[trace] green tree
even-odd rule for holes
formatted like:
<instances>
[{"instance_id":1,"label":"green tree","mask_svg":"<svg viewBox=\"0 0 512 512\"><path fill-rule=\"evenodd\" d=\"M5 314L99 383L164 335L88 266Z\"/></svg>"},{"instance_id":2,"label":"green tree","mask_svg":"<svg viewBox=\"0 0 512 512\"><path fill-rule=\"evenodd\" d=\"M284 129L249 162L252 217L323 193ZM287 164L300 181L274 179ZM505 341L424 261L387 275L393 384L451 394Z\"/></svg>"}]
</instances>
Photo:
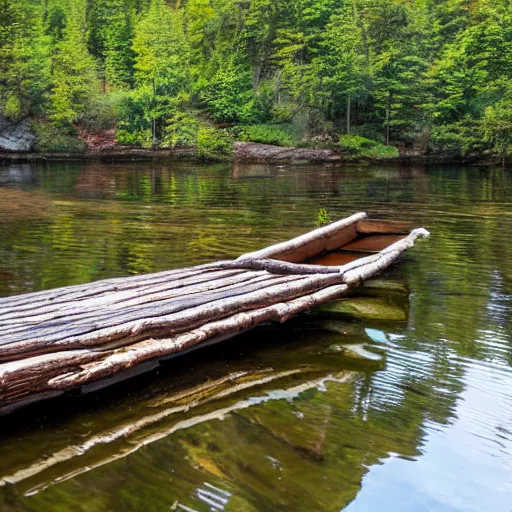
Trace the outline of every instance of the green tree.
<instances>
[{"instance_id":1,"label":"green tree","mask_svg":"<svg viewBox=\"0 0 512 512\"><path fill-rule=\"evenodd\" d=\"M356 2L352 0L348 0L339 11L332 15L322 36L321 51L313 62L313 71L318 80L312 78L311 82L316 93L323 95L325 103L324 107L330 118L334 119L341 114L345 116L346 124L346 133L350 135L353 103L363 101L368 94L369 78L370 80L368 61L364 46L363 35Z\"/></svg>"},{"instance_id":2,"label":"green tree","mask_svg":"<svg viewBox=\"0 0 512 512\"><path fill-rule=\"evenodd\" d=\"M87 43L86 6L85 0L70 0L66 17L66 25L63 32L63 38L57 45L54 60L52 80L53 84L51 96L51 117L55 123L67 126L74 122L78 121L87 113L93 99L98 93L98 87L95 62L88 51Z\"/></svg>"},{"instance_id":3,"label":"green tree","mask_svg":"<svg viewBox=\"0 0 512 512\"><path fill-rule=\"evenodd\" d=\"M44 110L45 98L50 82L50 39L45 33L43 22L43 6L35 0L16 2L5 1L0 16L0 113L12 118L18 118L33 114L42 114Z\"/></svg>"},{"instance_id":4,"label":"green tree","mask_svg":"<svg viewBox=\"0 0 512 512\"><path fill-rule=\"evenodd\" d=\"M509 84L502 99L498 101L495 105L489 106L485 109L483 120L483 130L485 141L489 143L494 151L500 155L504 164L507 157L512 155L512 88Z\"/></svg>"},{"instance_id":5,"label":"green tree","mask_svg":"<svg viewBox=\"0 0 512 512\"><path fill-rule=\"evenodd\" d=\"M182 10L170 7L162 0L152 0L149 10L136 25L133 48L135 55L135 77L136 88L130 98L136 112L131 121L131 128L150 132L152 144L156 144L161 137L167 120L177 108L189 101L191 84L190 50L185 34Z\"/></svg>"},{"instance_id":6,"label":"green tree","mask_svg":"<svg viewBox=\"0 0 512 512\"><path fill-rule=\"evenodd\" d=\"M133 66L134 62L133 39L133 26L136 9L134 0L91 0L88 12L88 21L90 28L88 35L88 45L90 53L98 60L106 85L113 87L119 87L124 88L133 84Z\"/></svg>"},{"instance_id":7,"label":"green tree","mask_svg":"<svg viewBox=\"0 0 512 512\"><path fill-rule=\"evenodd\" d=\"M393 0L373 0L365 11L366 32L373 84L373 96L377 107L384 113L383 120L386 144L390 144L393 128L397 134L411 130L421 117L422 78L427 66L425 42L427 38L426 21L419 4Z\"/></svg>"}]
</instances>

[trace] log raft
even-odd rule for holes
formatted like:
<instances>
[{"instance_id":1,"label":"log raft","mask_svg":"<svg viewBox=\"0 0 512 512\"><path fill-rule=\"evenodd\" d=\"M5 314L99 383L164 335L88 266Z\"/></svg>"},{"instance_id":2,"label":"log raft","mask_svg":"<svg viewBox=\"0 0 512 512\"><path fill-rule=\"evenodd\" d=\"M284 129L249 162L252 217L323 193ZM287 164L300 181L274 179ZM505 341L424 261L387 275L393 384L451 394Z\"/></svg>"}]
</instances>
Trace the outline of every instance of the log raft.
<instances>
[{"instance_id":1,"label":"log raft","mask_svg":"<svg viewBox=\"0 0 512 512\"><path fill-rule=\"evenodd\" d=\"M367 221L365 213L359 213L290 240L230 260L152 274L104 280L92 283L10 297L0 298L0 413L6 413L21 406L79 388L86 392L91 391L156 367L161 361L231 337L264 323L285 321L296 314L345 295L353 288L387 268L420 237L428 236L428 232L420 227L404 234L404 226Z\"/></svg>"}]
</instances>

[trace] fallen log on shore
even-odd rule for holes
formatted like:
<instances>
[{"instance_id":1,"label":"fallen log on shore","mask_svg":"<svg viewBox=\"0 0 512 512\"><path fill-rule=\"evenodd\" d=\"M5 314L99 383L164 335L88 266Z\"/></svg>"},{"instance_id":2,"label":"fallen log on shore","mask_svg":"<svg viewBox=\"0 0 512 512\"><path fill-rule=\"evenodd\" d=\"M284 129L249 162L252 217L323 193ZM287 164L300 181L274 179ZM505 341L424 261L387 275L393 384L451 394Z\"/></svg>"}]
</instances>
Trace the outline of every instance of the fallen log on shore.
<instances>
[{"instance_id":1,"label":"fallen log on shore","mask_svg":"<svg viewBox=\"0 0 512 512\"><path fill-rule=\"evenodd\" d=\"M108 280L0 299L0 412L8 412L14 408L77 388L93 389L158 366L158 361L234 336L268 321L283 322L299 312L342 296L367 279L383 271L419 238L429 234L421 228L404 235L402 226L365 221L366 213L359 213L293 239L231 260L153 274Z\"/></svg>"},{"instance_id":2,"label":"fallen log on shore","mask_svg":"<svg viewBox=\"0 0 512 512\"><path fill-rule=\"evenodd\" d=\"M284 147L266 144L247 142L237 142L234 144L233 155L234 160L238 162L251 162L284 163L313 163L336 164L342 163L344 158L342 153L328 149L301 148L293 147Z\"/></svg>"}]
</instances>

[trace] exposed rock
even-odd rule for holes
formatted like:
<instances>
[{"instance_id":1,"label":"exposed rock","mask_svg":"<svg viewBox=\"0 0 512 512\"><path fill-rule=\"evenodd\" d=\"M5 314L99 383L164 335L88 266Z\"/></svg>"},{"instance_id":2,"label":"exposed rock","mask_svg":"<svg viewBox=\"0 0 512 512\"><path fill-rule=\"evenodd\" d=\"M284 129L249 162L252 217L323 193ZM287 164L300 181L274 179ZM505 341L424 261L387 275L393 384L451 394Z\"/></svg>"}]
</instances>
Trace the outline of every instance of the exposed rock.
<instances>
[{"instance_id":1,"label":"exposed rock","mask_svg":"<svg viewBox=\"0 0 512 512\"><path fill-rule=\"evenodd\" d=\"M94 151L88 150L84 152L37 152L3 151L0 147L0 161L12 162L57 161L75 161L92 160L110 162L139 161L164 160L171 159L192 159L196 158L196 150L192 147L166 148L160 149L150 149L116 146L114 147Z\"/></svg>"},{"instance_id":2,"label":"exposed rock","mask_svg":"<svg viewBox=\"0 0 512 512\"><path fill-rule=\"evenodd\" d=\"M30 130L30 124L28 120L16 121L18 122L9 121L0 115L0 151L9 152L24 152L32 150L36 139Z\"/></svg>"},{"instance_id":3,"label":"exposed rock","mask_svg":"<svg viewBox=\"0 0 512 512\"><path fill-rule=\"evenodd\" d=\"M342 153L337 152L325 149L316 149L289 147L282 147L264 144L248 142L236 142L234 145L234 156L235 160L243 162L249 161L280 162L327 163L340 163L344 160Z\"/></svg>"}]
</instances>

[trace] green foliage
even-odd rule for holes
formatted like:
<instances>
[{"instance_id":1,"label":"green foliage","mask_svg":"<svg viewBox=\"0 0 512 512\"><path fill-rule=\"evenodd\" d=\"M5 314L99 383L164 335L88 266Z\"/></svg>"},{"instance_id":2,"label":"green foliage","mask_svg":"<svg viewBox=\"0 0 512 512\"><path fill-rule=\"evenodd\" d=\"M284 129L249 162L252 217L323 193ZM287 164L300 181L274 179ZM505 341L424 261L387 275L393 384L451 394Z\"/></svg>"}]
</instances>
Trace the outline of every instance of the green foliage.
<instances>
[{"instance_id":1,"label":"green foliage","mask_svg":"<svg viewBox=\"0 0 512 512\"><path fill-rule=\"evenodd\" d=\"M353 156L359 156L373 158L395 158L399 156L398 150L394 147L385 145L378 142L355 135L341 135L339 142L341 150L346 153Z\"/></svg>"},{"instance_id":2,"label":"green foliage","mask_svg":"<svg viewBox=\"0 0 512 512\"><path fill-rule=\"evenodd\" d=\"M197 146L198 134L200 127L200 122L195 112L185 111L176 111L173 115L168 118L164 130L164 136L161 144L166 147L178 147Z\"/></svg>"},{"instance_id":3,"label":"green foliage","mask_svg":"<svg viewBox=\"0 0 512 512\"><path fill-rule=\"evenodd\" d=\"M109 86L125 88L133 83L134 52L132 48L134 33L135 6L131 0L90 0L88 12L88 23L90 27L88 34L88 46L91 53L99 62L102 76Z\"/></svg>"},{"instance_id":4,"label":"green foliage","mask_svg":"<svg viewBox=\"0 0 512 512\"><path fill-rule=\"evenodd\" d=\"M125 101L125 93L121 91L117 91L107 95L96 94L91 96L87 114L88 115L83 117L81 124L89 130L94 131L109 129L114 128L120 117L122 107Z\"/></svg>"},{"instance_id":5,"label":"green foliage","mask_svg":"<svg viewBox=\"0 0 512 512\"><path fill-rule=\"evenodd\" d=\"M482 123L467 115L459 121L443 125L434 126L432 132L430 139L430 149L433 153L453 157L467 157L473 154L481 154L486 150L482 128Z\"/></svg>"},{"instance_id":6,"label":"green foliage","mask_svg":"<svg viewBox=\"0 0 512 512\"><path fill-rule=\"evenodd\" d=\"M243 139L282 145L296 145L300 135L301 145L326 144L342 135L360 135L387 145L365 151L389 157L394 150L385 148L393 144L461 156L473 154L504 155L509 152L508 131L509 94L507 85L512 79L512 13L509 0L441 0L437 2L393 0L251 0L188 0L184 3L160 0L3 0L0 16L0 115L18 119L29 116L50 120L65 131L77 123L93 130L115 126L121 143L153 148L195 144L202 124L247 125L238 131ZM294 125L293 133L285 125Z\"/></svg>"},{"instance_id":7,"label":"green foliage","mask_svg":"<svg viewBox=\"0 0 512 512\"><path fill-rule=\"evenodd\" d=\"M247 125L238 127L238 135L241 140L280 146L296 146L300 143L300 139L295 129L290 125Z\"/></svg>"},{"instance_id":8,"label":"green foliage","mask_svg":"<svg viewBox=\"0 0 512 512\"><path fill-rule=\"evenodd\" d=\"M483 128L484 140L489 143L493 151L499 154L504 162L506 157L512 156L512 87L509 86L503 98L494 105L486 108L483 118Z\"/></svg>"},{"instance_id":9,"label":"green foliage","mask_svg":"<svg viewBox=\"0 0 512 512\"><path fill-rule=\"evenodd\" d=\"M136 86L129 97L127 115L121 121L128 131L151 131L152 145L158 145L164 136L164 129L170 117L188 101L192 78L191 69L189 62L189 47L185 36L182 12L167 6L164 0L152 0L149 10L136 26L133 47L135 54L135 78Z\"/></svg>"},{"instance_id":10,"label":"green foliage","mask_svg":"<svg viewBox=\"0 0 512 512\"><path fill-rule=\"evenodd\" d=\"M199 81L199 96L200 100L213 120L220 123L233 122L249 122L255 120L257 117L256 107L253 95L251 77L249 70L234 64L228 64L227 66L219 69L209 81Z\"/></svg>"},{"instance_id":11,"label":"green foliage","mask_svg":"<svg viewBox=\"0 0 512 512\"><path fill-rule=\"evenodd\" d=\"M31 129L35 136L35 145L37 150L43 152L55 152L78 153L85 151L85 144L77 138L73 131L64 131L62 128L46 122L32 122Z\"/></svg>"},{"instance_id":12,"label":"green foliage","mask_svg":"<svg viewBox=\"0 0 512 512\"><path fill-rule=\"evenodd\" d=\"M57 124L67 126L82 119L86 116L93 97L99 93L94 60L88 51L85 34L86 24L86 0L71 0L69 4L62 40L57 44L56 53L53 64L53 74L50 112L52 120Z\"/></svg>"},{"instance_id":13,"label":"green foliage","mask_svg":"<svg viewBox=\"0 0 512 512\"><path fill-rule=\"evenodd\" d=\"M205 159L221 159L231 154L233 142L232 137L225 131L216 129L206 125L202 125L199 129L197 135L197 152L199 157Z\"/></svg>"},{"instance_id":14,"label":"green foliage","mask_svg":"<svg viewBox=\"0 0 512 512\"><path fill-rule=\"evenodd\" d=\"M326 209L321 207L318 211L317 216L317 225L319 226L323 226L330 223L330 218L328 213Z\"/></svg>"},{"instance_id":15,"label":"green foliage","mask_svg":"<svg viewBox=\"0 0 512 512\"><path fill-rule=\"evenodd\" d=\"M136 130L116 129L116 137L119 144L123 146L130 146L148 148L152 147L152 135L150 129L142 130Z\"/></svg>"},{"instance_id":16,"label":"green foliage","mask_svg":"<svg viewBox=\"0 0 512 512\"><path fill-rule=\"evenodd\" d=\"M45 96L49 87L51 64L50 56L51 52L50 39L45 33L43 22L43 6L36 2L20 2L7 0L2 3L0 11L0 113L10 118L21 118L28 115L44 114Z\"/></svg>"}]
</instances>

